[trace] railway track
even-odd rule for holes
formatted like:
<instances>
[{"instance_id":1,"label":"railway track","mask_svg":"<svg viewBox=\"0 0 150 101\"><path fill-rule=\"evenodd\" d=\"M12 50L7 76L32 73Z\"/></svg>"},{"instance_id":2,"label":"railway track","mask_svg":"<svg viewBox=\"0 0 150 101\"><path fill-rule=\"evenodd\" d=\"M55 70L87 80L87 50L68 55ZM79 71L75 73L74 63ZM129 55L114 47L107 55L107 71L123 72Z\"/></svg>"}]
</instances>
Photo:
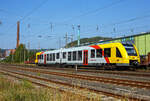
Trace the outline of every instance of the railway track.
<instances>
[{"instance_id":1,"label":"railway track","mask_svg":"<svg viewBox=\"0 0 150 101\"><path fill-rule=\"evenodd\" d=\"M74 78L86 80L101 82L106 83L121 85L126 86L141 88L150 89L150 82L135 81L133 80L117 79L119 78L116 79L112 78L101 77L99 76L90 76L86 75L72 74L68 73L54 72L42 70L41 69L25 68L21 67L23 68L12 67L14 68L10 68L12 69L19 70L17 69L25 71L34 72L46 74L61 76L65 77Z\"/></svg>"},{"instance_id":2,"label":"railway track","mask_svg":"<svg viewBox=\"0 0 150 101\"><path fill-rule=\"evenodd\" d=\"M0 73L6 74L12 76L16 78L23 79L21 77L17 76L16 77L16 74L19 75L26 77L27 77L43 81L45 82L54 83L66 86L73 88L75 87L79 89L84 89L82 90L87 89L89 91L94 92L99 94L103 94L107 96L110 96L116 98L122 99L123 98L127 98L132 101L147 101L147 100L139 98L135 98L131 96L127 96L113 93L109 92L102 91L88 88L83 87L79 86L66 83L55 81L50 80L45 78L42 78L40 77L27 74L20 73L11 71L12 70L8 70L0 68ZM32 80L28 80L31 82L40 86L51 88L51 87L48 86L41 83L38 83ZM13 75L14 73L15 75Z\"/></svg>"},{"instance_id":3,"label":"railway track","mask_svg":"<svg viewBox=\"0 0 150 101\"><path fill-rule=\"evenodd\" d=\"M131 76L146 77L150 77L150 72L146 72L136 71L132 72L134 71L111 71L97 70L92 70L94 69L90 70L89 69L87 70L88 69L79 68L77 71L79 72L83 72L96 73L109 74L120 75L127 76ZM49 67L35 66L22 66L25 67L35 68L46 69L58 70L71 71L76 71L73 67L73 69L71 68L61 68L60 66L60 68L53 66L54 67ZM21 66L19 65L13 65L16 66Z\"/></svg>"},{"instance_id":4,"label":"railway track","mask_svg":"<svg viewBox=\"0 0 150 101\"><path fill-rule=\"evenodd\" d=\"M53 72L43 70L39 69L27 68L21 67L23 68L19 67L20 68L16 67L12 66L13 67L7 67L8 69L17 71L18 70L32 72L40 73L44 74L53 75L61 76L71 78L73 78L87 80L99 82L108 83L120 85L127 86L142 88L150 89L150 83L148 82L133 81L129 80L120 80L119 82L119 79L114 79L101 77L89 76L85 75L71 74L67 73ZM108 95L110 94L107 95L108 92L100 91L94 89L85 88L87 89L91 91L98 92L96 93L100 92L108 96L110 96L119 98L123 98L126 96L120 95L114 96L117 94L111 95L112 94ZM65 84L60 82L56 82L55 80L55 82L51 81L51 82L63 85L66 86L64 85L69 85L65 83ZM129 97L129 99L131 99L134 98L132 99L138 100L138 98ZM82 89L86 89L84 88L86 87L82 87L78 86L78 88ZM72 85L68 86L71 87L75 87ZM39 79L41 80L41 78L36 78ZM27 76L26 73L25 76ZM32 78L34 77L33 75ZM19 75L21 75L20 73ZM141 101L141 99L139 100Z\"/></svg>"}]
</instances>

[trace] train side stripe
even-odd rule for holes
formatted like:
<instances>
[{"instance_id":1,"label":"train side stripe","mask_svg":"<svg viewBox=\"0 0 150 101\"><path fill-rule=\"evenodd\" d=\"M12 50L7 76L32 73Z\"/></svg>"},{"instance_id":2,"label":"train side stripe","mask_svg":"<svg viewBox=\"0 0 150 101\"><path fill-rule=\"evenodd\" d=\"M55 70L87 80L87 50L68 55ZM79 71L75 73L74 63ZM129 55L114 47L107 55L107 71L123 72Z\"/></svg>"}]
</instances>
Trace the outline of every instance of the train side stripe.
<instances>
[{"instance_id":1,"label":"train side stripe","mask_svg":"<svg viewBox=\"0 0 150 101\"><path fill-rule=\"evenodd\" d=\"M107 58L109 57L105 57L106 62L109 63L110 63L109 59Z\"/></svg>"},{"instance_id":2,"label":"train side stripe","mask_svg":"<svg viewBox=\"0 0 150 101\"><path fill-rule=\"evenodd\" d=\"M39 55L41 55L45 52L41 52L41 54Z\"/></svg>"},{"instance_id":3,"label":"train side stripe","mask_svg":"<svg viewBox=\"0 0 150 101\"><path fill-rule=\"evenodd\" d=\"M102 49L97 45L91 45L93 46L89 46L96 49Z\"/></svg>"},{"instance_id":4,"label":"train side stripe","mask_svg":"<svg viewBox=\"0 0 150 101\"><path fill-rule=\"evenodd\" d=\"M92 47L96 49L102 49L100 46L96 45L92 45L89 47ZM107 63L110 63L109 59L107 58L109 57L104 57ZM102 56L104 56L104 50L102 50Z\"/></svg>"}]
</instances>

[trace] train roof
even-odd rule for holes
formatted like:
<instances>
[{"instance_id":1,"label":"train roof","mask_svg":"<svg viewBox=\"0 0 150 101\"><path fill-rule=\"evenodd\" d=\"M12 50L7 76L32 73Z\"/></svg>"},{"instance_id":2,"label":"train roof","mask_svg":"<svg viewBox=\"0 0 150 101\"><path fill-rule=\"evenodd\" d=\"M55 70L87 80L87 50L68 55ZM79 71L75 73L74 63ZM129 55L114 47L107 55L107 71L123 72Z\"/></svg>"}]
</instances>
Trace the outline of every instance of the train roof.
<instances>
[{"instance_id":1,"label":"train roof","mask_svg":"<svg viewBox=\"0 0 150 101\"><path fill-rule=\"evenodd\" d=\"M98 43L92 44L81 46L76 47L62 48L55 50L44 51L43 53L55 52L56 53L64 50L67 51L73 50L71 51L76 50L82 50L83 48L85 49L89 49L92 48L88 46L96 45L100 45L101 43L101 45L105 44L116 43L117 44L118 43L122 44L126 44L130 45L134 43L130 42L106 42L100 43L102 42ZM40 53L42 52L37 52Z\"/></svg>"}]
</instances>

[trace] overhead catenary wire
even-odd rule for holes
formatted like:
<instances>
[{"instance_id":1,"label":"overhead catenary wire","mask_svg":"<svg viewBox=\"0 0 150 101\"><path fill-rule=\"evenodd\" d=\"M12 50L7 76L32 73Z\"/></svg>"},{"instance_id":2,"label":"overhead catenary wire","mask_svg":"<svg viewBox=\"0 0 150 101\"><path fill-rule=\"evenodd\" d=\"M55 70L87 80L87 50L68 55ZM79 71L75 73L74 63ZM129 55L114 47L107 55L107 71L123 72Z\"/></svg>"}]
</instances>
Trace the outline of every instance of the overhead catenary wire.
<instances>
[{"instance_id":1,"label":"overhead catenary wire","mask_svg":"<svg viewBox=\"0 0 150 101\"><path fill-rule=\"evenodd\" d=\"M29 12L24 16L17 21L23 21L24 20L36 11L40 8L46 3L47 3L48 0L45 0L43 1ZM7 31L8 31L12 28L15 27L16 23L14 24L13 24L9 27Z\"/></svg>"},{"instance_id":2,"label":"overhead catenary wire","mask_svg":"<svg viewBox=\"0 0 150 101\"><path fill-rule=\"evenodd\" d=\"M75 19L79 19L81 17L87 16L87 15L98 12L99 11L101 11L107 8L109 8L115 5L124 1L125 0L118 0L116 1L104 6L105 7L100 7L90 11L83 13L80 15L75 16L66 20L62 22L59 23L63 23L71 21Z\"/></svg>"},{"instance_id":3,"label":"overhead catenary wire","mask_svg":"<svg viewBox=\"0 0 150 101\"><path fill-rule=\"evenodd\" d=\"M100 30L100 28L106 28L110 26L118 25L126 23L128 23L138 20L150 17L150 14L146 14L148 15L145 15L134 17L130 19L125 20L113 23L104 25L98 25L100 26L96 25L94 26L96 26L96 30ZM36 33L42 32L49 29L49 27L47 28L42 30ZM55 24L55 26L62 25L67 25L65 24ZM69 25L72 26L76 26L78 25L72 24ZM90 28L92 26L91 24ZM114 27L114 29L115 29L115 28ZM74 30L74 29L73 28L73 30Z\"/></svg>"},{"instance_id":4,"label":"overhead catenary wire","mask_svg":"<svg viewBox=\"0 0 150 101\"><path fill-rule=\"evenodd\" d=\"M113 30L109 32L104 32L106 33L102 32L99 32L99 34L107 35L110 34L117 33L121 33L125 31L128 31L129 32L133 29L138 29L145 28L149 26L150 26L150 25L142 25L144 26L131 27L133 28L120 29L116 30L116 32L113 31ZM87 36L88 35L93 35L95 36L95 34L98 35L98 32L96 31L92 31L88 32L89 31L85 32L82 32L82 35L86 36L85 35ZM135 34L137 33L132 33ZM91 34L91 33L92 33L93 34Z\"/></svg>"}]
</instances>

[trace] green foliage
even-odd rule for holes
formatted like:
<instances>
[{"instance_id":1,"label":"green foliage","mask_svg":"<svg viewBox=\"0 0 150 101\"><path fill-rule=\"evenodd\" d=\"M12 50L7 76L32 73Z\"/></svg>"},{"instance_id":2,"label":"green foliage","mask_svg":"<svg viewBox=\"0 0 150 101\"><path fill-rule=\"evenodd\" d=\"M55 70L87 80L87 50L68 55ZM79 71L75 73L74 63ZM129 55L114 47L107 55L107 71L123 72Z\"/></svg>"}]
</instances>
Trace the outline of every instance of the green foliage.
<instances>
[{"instance_id":1,"label":"green foliage","mask_svg":"<svg viewBox=\"0 0 150 101\"><path fill-rule=\"evenodd\" d=\"M34 87L31 82L30 83L27 79L23 79L22 82L23 82L22 85L25 89L30 89L34 88Z\"/></svg>"},{"instance_id":2,"label":"green foliage","mask_svg":"<svg viewBox=\"0 0 150 101\"><path fill-rule=\"evenodd\" d=\"M80 44L89 43L95 43L100 41L101 40L109 40L113 38L104 37L100 37L96 36L98 37L86 38L80 39ZM68 44L67 43L67 47L77 46L77 40L72 42Z\"/></svg>"},{"instance_id":3,"label":"green foliage","mask_svg":"<svg viewBox=\"0 0 150 101\"><path fill-rule=\"evenodd\" d=\"M0 78L0 101L50 101L49 92L46 90L44 90L40 88L41 89L37 89L34 87L32 87L31 83L25 80L24 79L22 83L17 83L12 80L13 81L10 81L4 78Z\"/></svg>"},{"instance_id":4,"label":"green foliage","mask_svg":"<svg viewBox=\"0 0 150 101\"><path fill-rule=\"evenodd\" d=\"M21 44L20 44L18 48L16 50L14 54L13 61L16 62L22 62L28 58L24 56L27 56L27 51L25 47L25 45Z\"/></svg>"},{"instance_id":5,"label":"green foliage","mask_svg":"<svg viewBox=\"0 0 150 101\"><path fill-rule=\"evenodd\" d=\"M24 44L20 44L18 48L16 50L14 54L13 53L9 54L11 55L7 57L3 62L14 63L23 63L24 61L28 61L36 59L35 58L36 51L34 49L33 51L27 50Z\"/></svg>"}]
</instances>

